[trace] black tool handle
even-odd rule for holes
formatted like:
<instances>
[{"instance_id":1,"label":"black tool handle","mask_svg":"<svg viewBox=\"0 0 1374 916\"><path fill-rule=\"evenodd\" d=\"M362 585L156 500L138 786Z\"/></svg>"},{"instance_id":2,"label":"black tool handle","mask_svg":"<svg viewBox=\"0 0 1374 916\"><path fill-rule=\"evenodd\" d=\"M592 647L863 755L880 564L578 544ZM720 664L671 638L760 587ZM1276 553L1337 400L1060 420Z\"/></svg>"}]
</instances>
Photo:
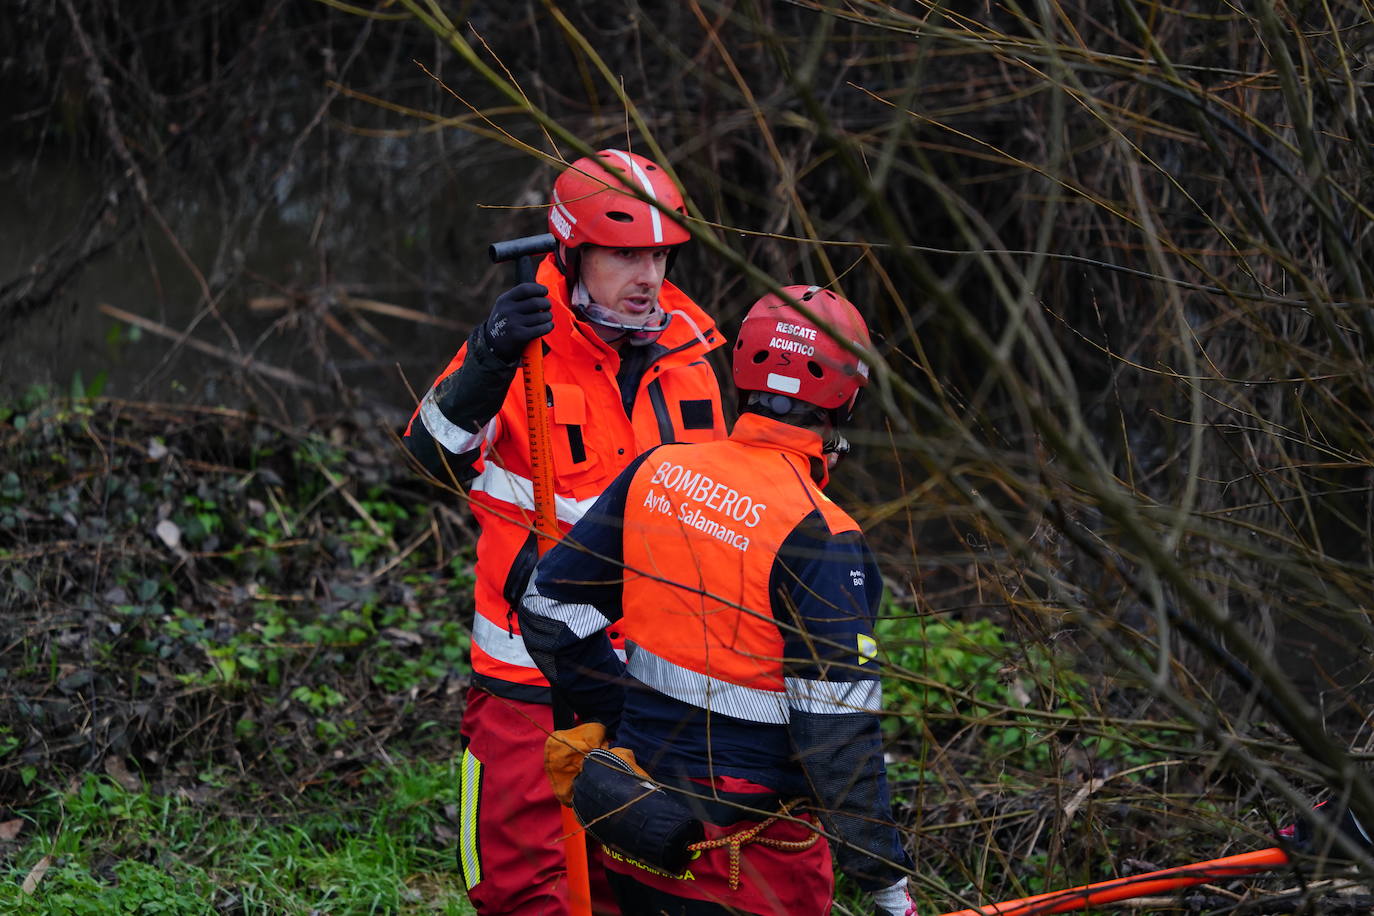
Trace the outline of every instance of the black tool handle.
<instances>
[{"instance_id":1,"label":"black tool handle","mask_svg":"<svg viewBox=\"0 0 1374 916\"><path fill-rule=\"evenodd\" d=\"M556 240L552 234L544 234L512 239L494 243L489 246L489 256L494 263L515 260L517 282L526 282L533 281L535 277L535 267L532 258L556 250Z\"/></svg>"}]
</instances>

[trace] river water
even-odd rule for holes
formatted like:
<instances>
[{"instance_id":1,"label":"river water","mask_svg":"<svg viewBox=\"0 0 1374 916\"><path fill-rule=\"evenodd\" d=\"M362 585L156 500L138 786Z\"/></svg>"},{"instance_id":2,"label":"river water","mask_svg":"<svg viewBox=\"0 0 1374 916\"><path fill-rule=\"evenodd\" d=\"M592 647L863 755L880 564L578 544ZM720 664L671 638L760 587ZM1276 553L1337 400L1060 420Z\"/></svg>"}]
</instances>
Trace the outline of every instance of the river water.
<instances>
[{"instance_id":1,"label":"river water","mask_svg":"<svg viewBox=\"0 0 1374 916\"><path fill-rule=\"evenodd\" d=\"M0 398L10 398L36 384L66 392L77 382L90 391L102 377L104 395L123 398L238 404L260 402L297 416L348 404L391 414L409 413L410 386L422 392L507 280L486 258L486 244L503 236L544 232L542 209L508 210L544 194L534 160L459 132L366 136L338 127L319 127L298 143L310 115L309 105L277 112L278 133L252 143L255 157L225 172L204 164L157 176L153 205L134 228L120 228L116 242L76 270L49 303L0 329ZM57 244L83 230L83 214L114 187L89 161L66 152L7 148L0 158L0 284L53 264Z\"/></svg>"}]
</instances>

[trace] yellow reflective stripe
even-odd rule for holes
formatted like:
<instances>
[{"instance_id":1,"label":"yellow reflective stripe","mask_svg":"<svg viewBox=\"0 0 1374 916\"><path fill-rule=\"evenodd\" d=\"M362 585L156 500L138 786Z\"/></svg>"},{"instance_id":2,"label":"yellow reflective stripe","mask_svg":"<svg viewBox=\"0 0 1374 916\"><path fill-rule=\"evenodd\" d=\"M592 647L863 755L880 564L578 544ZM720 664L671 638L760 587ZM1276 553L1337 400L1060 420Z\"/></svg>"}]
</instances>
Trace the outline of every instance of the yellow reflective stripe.
<instances>
[{"instance_id":1,"label":"yellow reflective stripe","mask_svg":"<svg viewBox=\"0 0 1374 916\"><path fill-rule=\"evenodd\" d=\"M466 888L470 890L482 881L481 866L477 832L479 799L480 795L483 764L466 748L462 756L460 775L459 856Z\"/></svg>"}]
</instances>

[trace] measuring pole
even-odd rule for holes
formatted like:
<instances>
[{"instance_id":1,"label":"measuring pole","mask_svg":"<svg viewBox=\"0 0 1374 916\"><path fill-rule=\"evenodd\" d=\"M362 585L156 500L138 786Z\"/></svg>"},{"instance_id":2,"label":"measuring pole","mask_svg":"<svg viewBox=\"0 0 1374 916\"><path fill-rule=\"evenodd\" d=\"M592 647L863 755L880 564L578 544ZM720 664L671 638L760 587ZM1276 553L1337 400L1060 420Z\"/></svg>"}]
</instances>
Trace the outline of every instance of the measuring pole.
<instances>
[{"instance_id":1,"label":"measuring pole","mask_svg":"<svg viewBox=\"0 0 1374 916\"><path fill-rule=\"evenodd\" d=\"M528 344L522 356L521 363L529 442L534 509L534 526L537 536L537 550L542 556L561 536L557 521L546 383L543 372L543 340L537 339ZM496 263L514 261L516 283L534 282L536 278L533 257L553 251L557 242L550 233L493 243L489 248L489 257Z\"/></svg>"},{"instance_id":2,"label":"measuring pole","mask_svg":"<svg viewBox=\"0 0 1374 916\"><path fill-rule=\"evenodd\" d=\"M534 524L537 535L537 550L541 557L561 536L557 521L547 394L543 368L543 340L537 338L527 345L521 361L530 452L531 475L535 513ZM534 268L529 255L522 255L516 261L516 272L520 282L533 282L535 278Z\"/></svg>"},{"instance_id":3,"label":"measuring pole","mask_svg":"<svg viewBox=\"0 0 1374 916\"><path fill-rule=\"evenodd\" d=\"M1278 846L1257 851L1037 895L948 913L942 916L1034 916L1067 912L1093 906L1157 894L1195 885L1242 876L1281 867L1290 862L1288 854Z\"/></svg>"},{"instance_id":4,"label":"measuring pole","mask_svg":"<svg viewBox=\"0 0 1374 916\"><path fill-rule=\"evenodd\" d=\"M542 556L561 536L557 520L546 384L544 380L542 339L535 339L527 345L521 361L529 443L537 551ZM567 869L570 912L575 916L591 916L589 873L585 832L571 808L560 806ZM532 256L552 251L556 242L551 235L545 234L493 244L488 251L493 263L514 259L517 282L532 282L536 279ZM554 729L559 730L573 727L573 712L555 696L553 703Z\"/></svg>"}]
</instances>

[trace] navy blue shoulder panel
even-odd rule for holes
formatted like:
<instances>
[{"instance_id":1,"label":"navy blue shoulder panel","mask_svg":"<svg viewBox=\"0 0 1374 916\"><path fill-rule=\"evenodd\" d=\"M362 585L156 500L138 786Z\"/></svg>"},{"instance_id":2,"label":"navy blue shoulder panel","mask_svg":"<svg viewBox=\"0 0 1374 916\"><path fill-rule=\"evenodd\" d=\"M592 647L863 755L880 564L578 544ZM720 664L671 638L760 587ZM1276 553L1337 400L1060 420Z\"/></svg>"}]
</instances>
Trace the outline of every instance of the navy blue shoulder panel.
<instances>
[{"instance_id":1,"label":"navy blue shoulder panel","mask_svg":"<svg viewBox=\"0 0 1374 916\"><path fill-rule=\"evenodd\" d=\"M817 680L847 681L877 679L877 665L859 664L861 652L872 647L873 621L880 605L883 585L880 572L861 532L856 530L832 534L820 510L813 511L800 522L782 544L772 568L769 587L773 614L784 636L785 676Z\"/></svg>"}]
</instances>

